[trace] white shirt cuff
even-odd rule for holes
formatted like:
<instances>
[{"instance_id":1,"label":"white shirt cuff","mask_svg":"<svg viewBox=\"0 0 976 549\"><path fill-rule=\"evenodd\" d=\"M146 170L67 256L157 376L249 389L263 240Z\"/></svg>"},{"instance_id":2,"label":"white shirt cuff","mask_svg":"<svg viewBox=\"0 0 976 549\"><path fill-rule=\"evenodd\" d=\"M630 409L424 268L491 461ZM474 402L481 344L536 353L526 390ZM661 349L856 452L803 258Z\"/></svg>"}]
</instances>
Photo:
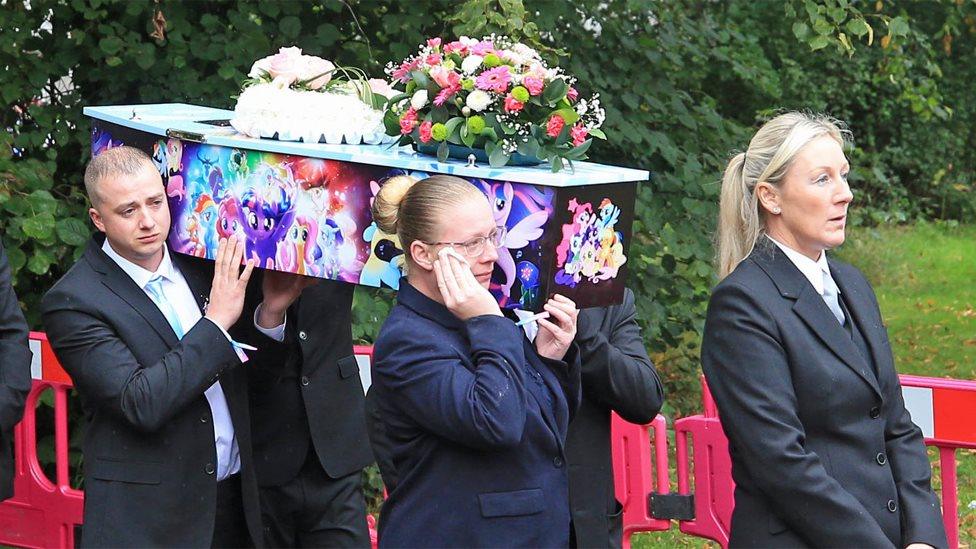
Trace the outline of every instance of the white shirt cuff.
<instances>
[{"instance_id":1,"label":"white shirt cuff","mask_svg":"<svg viewBox=\"0 0 976 549\"><path fill-rule=\"evenodd\" d=\"M285 340L285 330L287 319L287 314L285 315L281 324L272 328L264 328L258 324L258 320L259 314L263 306L263 302L256 307L253 320L255 328L268 337L276 341L281 342Z\"/></svg>"}]
</instances>

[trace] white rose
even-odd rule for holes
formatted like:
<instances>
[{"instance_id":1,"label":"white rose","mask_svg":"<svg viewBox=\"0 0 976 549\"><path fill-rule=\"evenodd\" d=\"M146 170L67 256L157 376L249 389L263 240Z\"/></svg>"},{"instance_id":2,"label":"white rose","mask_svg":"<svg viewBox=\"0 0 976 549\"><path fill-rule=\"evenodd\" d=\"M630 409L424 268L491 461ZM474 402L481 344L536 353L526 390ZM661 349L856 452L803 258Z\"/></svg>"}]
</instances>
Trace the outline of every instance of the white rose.
<instances>
[{"instance_id":1,"label":"white rose","mask_svg":"<svg viewBox=\"0 0 976 549\"><path fill-rule=\"evenodd\" d=\"M466 101L466 105L476 112L481 112L493 101L487 92L480 90L473 90L468 95Z\"/></svg>"},{"instance_id":2,"label":"white rose","mask_svg":"<svg viewBox=\"0 0 976 549\"><path fill-rule=\"evenodd\" d=\"M428 102L428 94L427 90L419 90L414 93L411 99L411 105L414 110L419 110L425 106Z\"/></svg>"},{"instance_id":3,"label":"white rose","mask_svg":"<svg viewBox=\"0 0 976 549\"><path fill-rule=\"evenodd\" d=\"M476 55L470 55L462 61L461 67L463 72L466 74L473 74L481 65L483 61L483 57Z\"/></svg>"}]
</instances>

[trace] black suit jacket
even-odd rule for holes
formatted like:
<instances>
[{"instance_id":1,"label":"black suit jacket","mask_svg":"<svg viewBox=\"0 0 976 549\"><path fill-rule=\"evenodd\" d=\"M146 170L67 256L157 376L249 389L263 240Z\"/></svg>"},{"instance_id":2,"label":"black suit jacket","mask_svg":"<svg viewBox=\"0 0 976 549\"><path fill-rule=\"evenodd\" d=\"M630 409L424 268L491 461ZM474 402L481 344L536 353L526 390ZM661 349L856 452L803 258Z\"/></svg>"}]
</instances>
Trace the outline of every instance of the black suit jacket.
<instances>
[{"instance_id":1,"label":"black suit jacket","mask_svg":"<svg viewBox=\"0 0 976 549\"><path fill-rule=\"evenodd\" d=\"M663 403L663 387L645 349L637 319L634 294L627 288L622 304L607 307L589 308L580 311L576 341L580 348L582 388L582 402L576 416L570 425L567 440L567 454L569 465L569 490L575 540L578 547L620 547L622 531L622 508L615 498L611 452L611 411L615 411L625 420L636 423L649 423L658 413Z\"/></svg>"},{"instance_id":2,"label":"black suit jacket","mask_svg":"<svg viewBox=\"0 0 976 549\"><path fill-rule=\"evenodd\" d=\"M245 515L252 540L261 546L262 533L255 475L250 453L251 447L245 376L236 353L218 326L204 317L179 340L160 310L123 270L100 249L105 237L101 234L94 236L83 256L42 299L43 318L52 347L79 391L88 424L83 447L86 499L82 542L86 546L155 546L210 547L216 507L216 457L212 415L204 391L219 378L232 417L242 462L241 474ZM201 306L207 297L212 279L212 263L170 254Z\"/></svg>"},{"instance_id":3,"label":"black suit jacket","mask_svg":"<svg viewBox=\"0 0 976 549\"><path fill-rule=\"evenodd\" d=\"M939 547L947 546L938 499L930 488L930 467L921 435L905 408L885 328L874 293L863 275L851 266L830 259L829 267L855 324L870 348L870 361L857 349L850 335L833 316L818 292L778 247L766 241L715 288L709 305L702 347L702 366L717 404L729 445L736 487L730 546L902 547L916 541Z\"/></svg>"},{"instance_id":4,"label":"black suit jacket","mask_svg":"<svg viewBox=\"0 0 976 549\"><path fill-rule=\"evenodd\" d=\"M28 344L28 329L17 298L12 287L12 278L5 250L0 242L0 501L13 496L13 477L14 469L13 446L13 428L22 418L25 401L31 387L30 367L32 354Z\"/></svg>"},{"instance_id":5,"label":"black suit jacket","mask_svg":"<svg viewBox=\"0 0 976 549\"><path fill-rule=\"evenodd\" d=\"M280 354L254 363L254 367L249 369L255 458L260 486L278 486L294 478L302 468L311 444L323 468L330 477L337 478L359 471L373 461L366 430L363 389L352 345L351 312L354 284L324 280L304 290L300 298L289 308L286 319L285 350ZM257 331L249 319L259 345L272 340Z\"/></svg>"}]
</instances>

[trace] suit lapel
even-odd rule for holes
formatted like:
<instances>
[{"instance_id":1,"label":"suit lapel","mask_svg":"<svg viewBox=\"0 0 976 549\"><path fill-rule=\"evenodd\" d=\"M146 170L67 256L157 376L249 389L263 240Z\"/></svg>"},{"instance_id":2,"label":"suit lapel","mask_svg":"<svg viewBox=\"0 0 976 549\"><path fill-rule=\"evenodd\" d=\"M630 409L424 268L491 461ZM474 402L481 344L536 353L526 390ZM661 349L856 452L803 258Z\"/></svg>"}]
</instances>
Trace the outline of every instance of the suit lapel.
<instances>
[{"instance_id":1,"label":"suit lapel","mask_svg":"<svg viewBox=\"0 0 976 549\"><path fill-rule=\"evenodd\" d=\"M180 271L187 283L202 314L205 314L209 298L210 285L212 282L212 276L208 278L207 273L190 259L182 254L174 253L170 249L170 257L174 264Z\"/></svg>"},{"instance_id":2,"label":"suit lapel","mask_svg":"<svg viewBox=\"0 0 976 549\"><path fill-rule=\"evenodd\" d=\"M166 343L171 348L176 346L179 340L166 318L159 309L145 293L118 265L101 250L101 239L96 237L91 240L85 254L86 259L95 271L102 275L102 282L106 287L137 312L146 322Z\"/></svg>"},{"instance_id":3,"label":"suit lapel","mask_svg":"<svg viewBox=\"0 0 976 549\"><path fill-rule=\"evenodd\" d=\"M876 378L870 371L868 364L860 354L850 336L833 315L823 299L799 270L774 243L760 243L750 257L770 276L784 298L795 300L793 310L821 342L846 365L860 377L880 396L880 391Z\"/></svg>"},{"instance_id":4,"label":"suit lapel","mask_svg":"<svg viewBox=\"0 0 976 549\"><path fill-rule=\"evenodd\" d=\"M884 334L884 327L880 317L875 317L871 314L875 309L869 297L870 288L864 287L856 277L848 276L846 272L829 260L831 272L841 292L841 298L845 300L852 321L858 328L869 348L878 372L885 371L885 362L888 358L887 345L883 340Z\"/></svg>"}]
</instances>

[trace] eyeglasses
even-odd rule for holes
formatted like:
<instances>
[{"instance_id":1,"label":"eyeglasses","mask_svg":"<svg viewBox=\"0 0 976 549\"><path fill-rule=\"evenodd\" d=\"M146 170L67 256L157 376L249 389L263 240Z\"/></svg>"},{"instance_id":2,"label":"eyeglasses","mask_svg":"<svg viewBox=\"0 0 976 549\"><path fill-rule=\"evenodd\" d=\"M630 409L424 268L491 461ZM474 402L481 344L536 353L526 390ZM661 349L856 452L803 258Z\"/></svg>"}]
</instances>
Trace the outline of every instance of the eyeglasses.
<instances>
[{"instance_id":1,"label":"eyeglasses","mask_svg":"<svg viewBox=\"0 0 976 549\"><path fill-rule=\"evenodd\" d=\"M429 245L449 245L457 247L462 247L466 256L474 258L481 256L485 249L486 242L490 242L494 248L499 247L502 243L507 232L506 226L497 226L487 236L483 236L472 239L465 242L424 242Z\"/></svg>"}]
</instances>

